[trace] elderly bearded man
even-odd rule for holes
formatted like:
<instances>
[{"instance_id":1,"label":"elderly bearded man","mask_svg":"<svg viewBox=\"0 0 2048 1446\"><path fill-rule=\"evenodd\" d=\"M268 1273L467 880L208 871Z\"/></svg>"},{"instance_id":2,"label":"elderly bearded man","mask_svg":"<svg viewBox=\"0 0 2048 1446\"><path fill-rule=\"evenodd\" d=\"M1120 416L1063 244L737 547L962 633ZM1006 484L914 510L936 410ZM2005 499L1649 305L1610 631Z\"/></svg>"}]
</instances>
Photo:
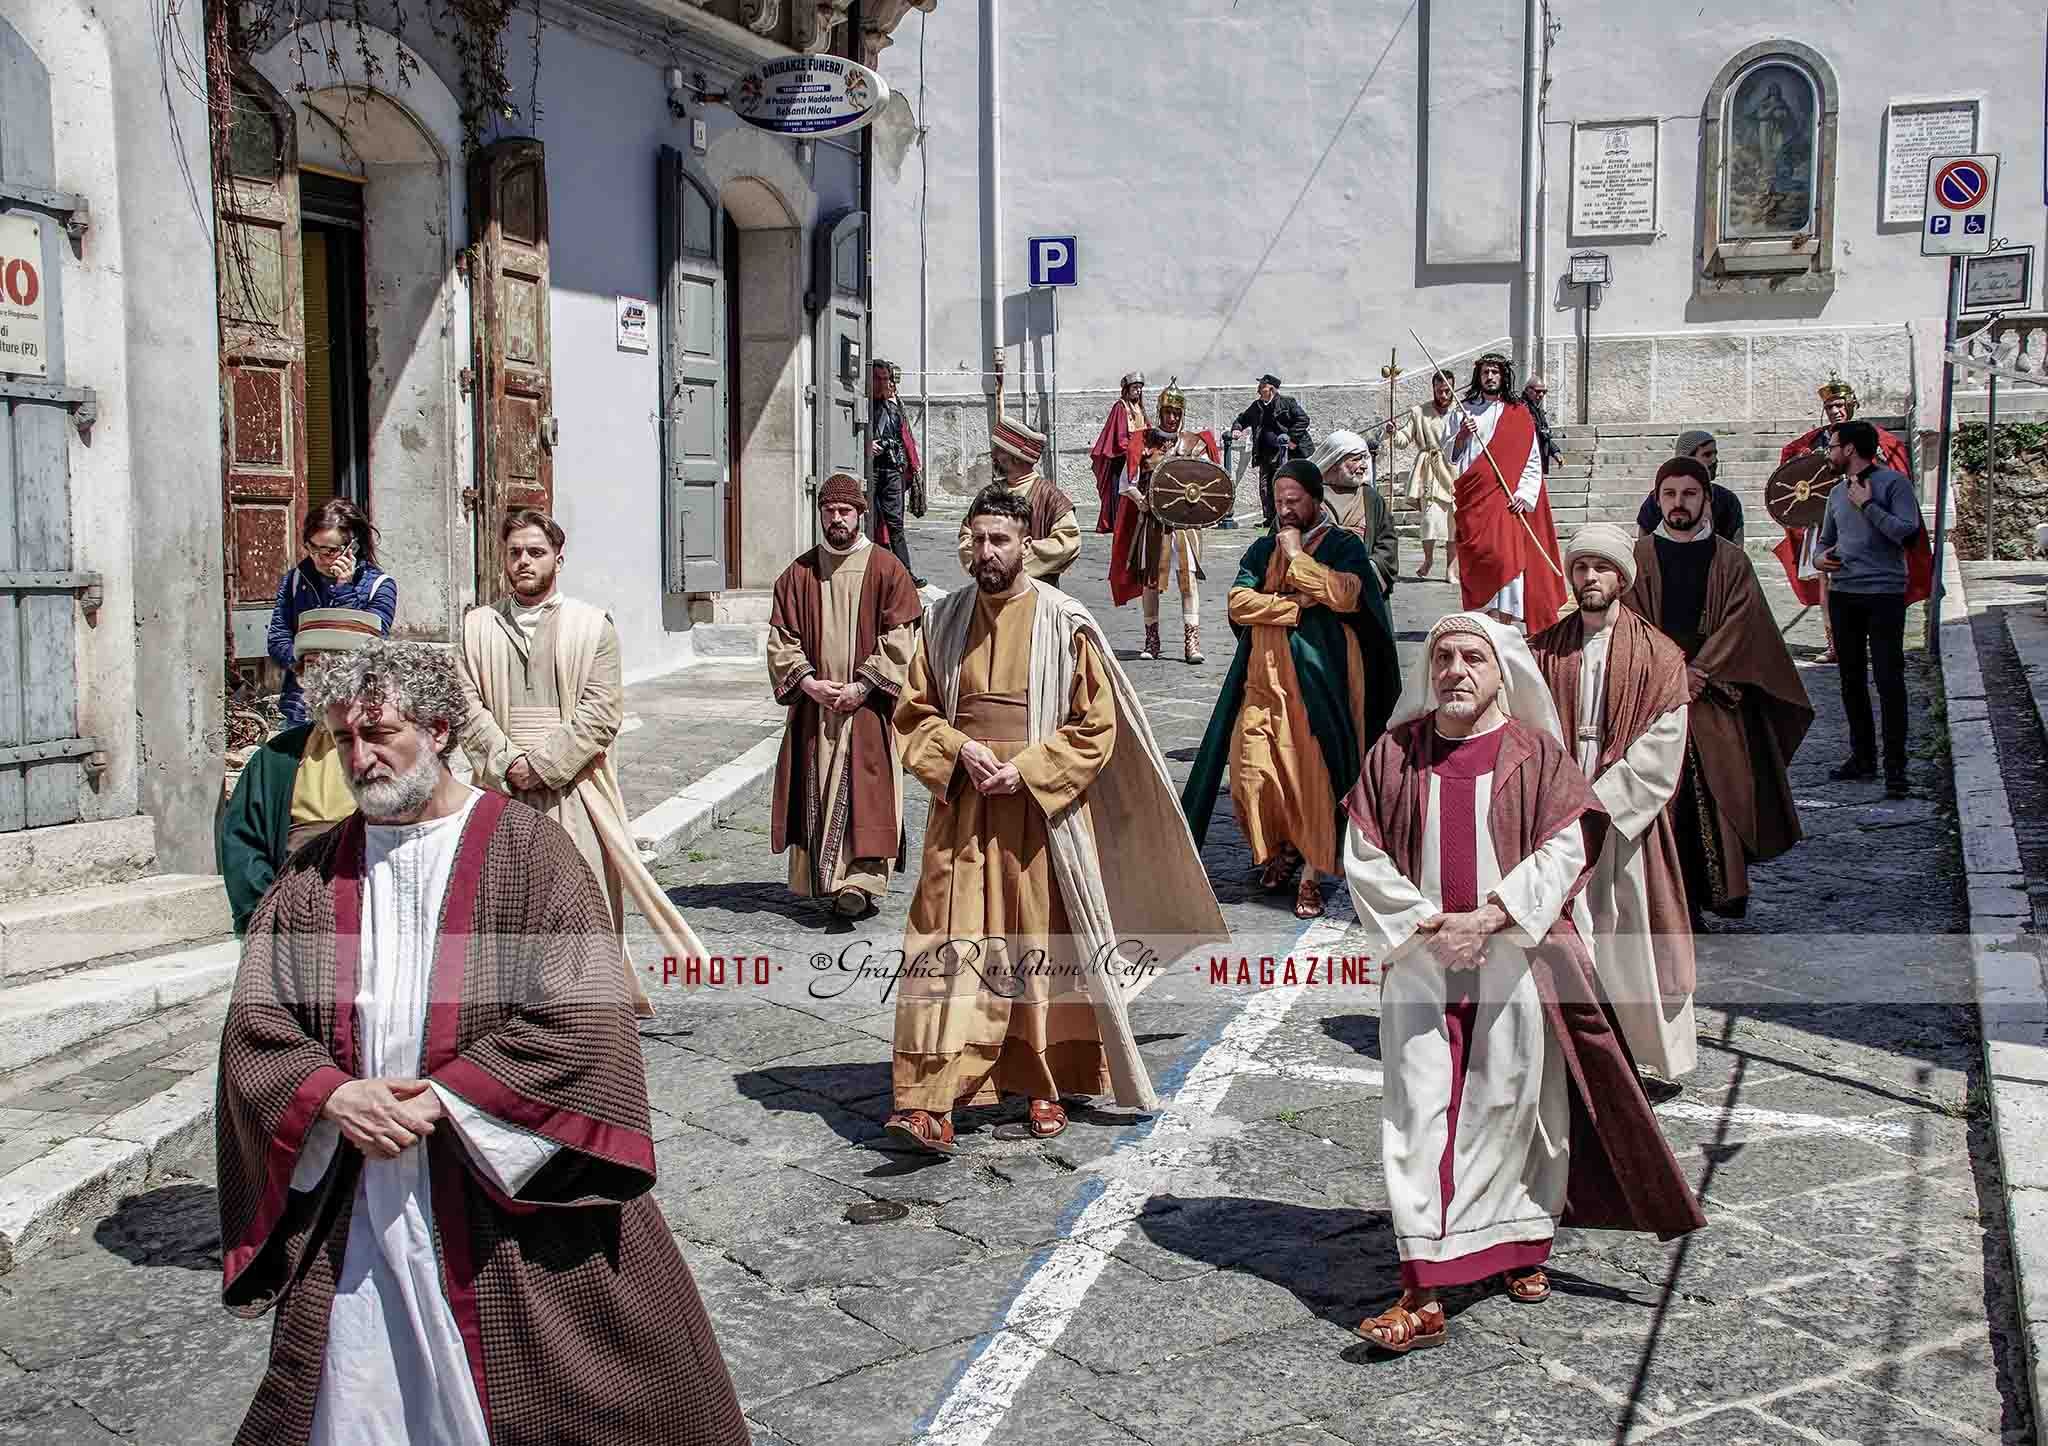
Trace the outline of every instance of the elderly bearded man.
<instances>
[{"instance_id":1,"label":"elderly bearded man","mask_svg":"<svg viewBox=\"0 0 2048 1446\"><path fill-rule=\"evenodd\" d=\"M459 667L470 708L459 737L481 785L539 808L568 830L611 902L614 925L623 935L624 897L628 892L671 957L707 957L702 944L640 860L609 751L624 719L624 701L617 633L607 611L564 596L558 587L566 539L563 529L544 511L520 508L507 514L499 527L508 595L493 607L473 607L464 618ZM642 1018L655 1013L627 956L625 964Z\"/></svg>"},{"instance_id":2,"label":"elderly bearded man","mask_svg":"<svg viewBox=\"0 0 2048 1446\"><path fill-rule=\"evenodd\" d=\"M1351 531L1367 545L1384 594L1390 596L1398 577L1399 544L1390 507L1376 486L1376 466L1366 438L1343 428L1330 432L1318 446L1311 460L1324 481L1327 501L1338 525Z\"/></svg>"},{"instance_id":3,"label":"elderly bearded man","mask_svg":"<svg viewBox=\"0 0 2048 1446\"><path fill-rule=\"evenodd\" d=\"M841 917L863 915L887 890L890 873L902 866L902 785L889 724L915 644L922 603L907 569L860 532L865 503L858 477L835 472L818 492L822 541L786 568L774 586L766 660L775 696L790 711L776 770L771 819L771 851L789 853L789 887L800 896L829 899Z\"/></svg>"},{"instance_id":4,"label":"elderly bearded man","mask_svg":"<svg viewBox=\"0 0 2048 1446\"><path fill-rule=\"evenodd\" d=\"M1680 851L1689 910L1697 931L1703 909L1738 919L1746 913L1748 866L1781 855L1802 837L1788 776L1789 763L1813 720L1813 709L1749 560L1742 549L1716 536L1706 507L1707 469L1691 459L1675 458L1660 467L1657 484L1665 521L1654 534L1636 543L1637 576L1622 601L1679 646L1687 660L1688 742L1683 778L1670 806Z\"/></svg>"},{"instance_id":5,"label":"elderly bearded man","mask_svg":"<svg viewBox=\"0 0 2048 1446\"><path fill-rule=\"evenodd\" d=\"M1256 541L1243 557L1228 602L1228 615L1240 643L1181 797L1197 841L1204 840L1227 763L1234 813L1267 892L1284 893L1296 865L1302 870L1293 908L1298 918L1322 915L1321 876L1338 872L1342 798L1399 697L1398 659L1379 575L1359 536L1339 526L1324 503L1323 483L1313 463L1295 460L1282 466L1274 482L1277 534Z\"/></svg>"},{"instance_id":6,"label":"elderly bearded man","mask_svg":"<svg viewBox=\"0 0 2048 1446\"><path fill-rule=\"evenodd\" d=\"M1550 1294L1544 1269L1557 1225L1650 1231L1667 1240L1706 1223L1658 1127L1593 974L1581 901L1589 839L1605 823L1597 799L1562 745L1554 707L1526 647L1515 630L1469 612L1444 618L1430 632L1411 684L1407 713L1375 745L1347 802L1346 873L1361 926L1382 966L1381 1041L1387 1076L1382 1112L1384 1166L1404 1289L1396 1305L1357 1328L1372 1344L1396 1353L1445 1341L1441 1290L1498 1276L1515 1301L1538 1302Z\"/></svg>"},{"instance_id":7,"label":"elderly bearded man","mask_svg":"<svg viewBox=\"0 0 2048 1446\"><path fill-rule=\"evenodd\" d=\"M359 811L290 860L253 918L224 1025L216 1125L225 1305L243 1317L278 1311L267 1369L237 1439L249 1446L486 1446L495 1441L743 1446L749 1435L702 1303L650 1189L655 1177L644 1070L610 904L566 831L532 807L460 784L445 765L467 705L451 658L427 644L379 642L333 663L312 681L312 704L337 744Z\"/></svg>"},{"instance_id":8,"label":"elderly bearded man","mask_svg":"<svg viewBox=\"0 0 2048 1446\"><path fill-rule=\"evenodd\" d=\"M1601 983L1637 1063L1664 1081L1652 1090L1667 1097L1696 1062L1695 958L1679 849L1668 805L1678 788L1686 753L1689 684L1684 655L1675 644L1619 602L1637 573L1633 534L1613 523L1591 523L1572 537L1565 552L1578 609L1527 642L1575 745L1575 758L1609 820L1606 839L1595 860L1585 892L1594 926L1593 956Z\"/></svg>"},{"instance_id":9,"label":"elderly bearded man","mask_svg":"<svg viewBox=\"0 0 2048 1446\"><path fill-rule=\"evenodd\" d=\"M977 494L968 514L976 586L948 594L932 610L895 717L903 764L932 794L920 878L910 906L894 1030L894 1111L885 1124L891 1136L923 1152L955 1153L953 1108L1023 1095L1029 1118L1001 1127L1005 1136L1051 1138L1067 1128L1061 1097L1112 1092L1123 1107L1152 1109L1157 1101L1128 1024L1126 1003L1154 977L1140 953L1158 967L1228 934L1137 695L1086 607L1025 574L1027 501L994 485Z\"/></svg>"}]
</instances>

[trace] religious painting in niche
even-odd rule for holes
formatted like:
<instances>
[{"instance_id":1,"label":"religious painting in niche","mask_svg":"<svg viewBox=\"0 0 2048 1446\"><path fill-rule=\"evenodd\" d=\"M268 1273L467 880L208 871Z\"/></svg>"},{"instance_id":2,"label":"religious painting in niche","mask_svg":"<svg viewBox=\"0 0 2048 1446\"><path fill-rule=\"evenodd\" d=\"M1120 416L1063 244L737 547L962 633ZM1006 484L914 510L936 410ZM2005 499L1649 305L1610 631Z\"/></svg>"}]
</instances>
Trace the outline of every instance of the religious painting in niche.
<instances>
[{"instance_id":1,"label":"religious painting in niche","mask_svg":"<svg viewBox=\"0 0 2048 1446\"><path fill-rule=\"evenodd\" d=\"M1748 69L1731 89L1724 133L1724 236L1733 239L1796 235L1813 230L1814 189L1818 160L1817 90L1805 70L1788 61L1768 60Z\"/></svg>"}]
</instances>

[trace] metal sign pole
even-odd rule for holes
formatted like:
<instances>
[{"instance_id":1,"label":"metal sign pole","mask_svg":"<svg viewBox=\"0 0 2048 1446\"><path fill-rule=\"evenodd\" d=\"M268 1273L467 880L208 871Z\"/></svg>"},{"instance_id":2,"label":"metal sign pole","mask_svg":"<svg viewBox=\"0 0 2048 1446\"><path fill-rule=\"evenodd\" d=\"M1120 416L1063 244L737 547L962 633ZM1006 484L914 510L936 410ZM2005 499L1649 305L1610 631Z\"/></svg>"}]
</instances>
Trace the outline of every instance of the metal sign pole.
<instances>
[{"instance_id":1,"label":"metal sign pole","mask_svg":"<svg viewBox=\"0 0 2048 1446\"><path fill-rule=\"evenodd\" d=\"M1925 646L1938 656L1940 644L1940 623L1946 591L1943 578L1943 562L1946 543L1950 488L1951 430L1955 369L1950 354L1954 350L1961 291L1962 259L1958 254L1949 257L1949 281L1944 336L1935 535L1933 542L1933 581L1925 627Z\"/></svg>"},{"instance_id":2,"label":"metal sign pole","mask_svg":"<svg viewBox=\"0 0 2048 1446\"><path fill-rule=\"evenodd\" d=\"M1057 299L1060 287L1049 287L1051 311L1049 346L1050 404L1047 431L1049 437L1045 455L1051 459L1046 476L1056 484L1059 453L1059 379L1057 355L1059 328Z\"/></svg>"}]
</instances>

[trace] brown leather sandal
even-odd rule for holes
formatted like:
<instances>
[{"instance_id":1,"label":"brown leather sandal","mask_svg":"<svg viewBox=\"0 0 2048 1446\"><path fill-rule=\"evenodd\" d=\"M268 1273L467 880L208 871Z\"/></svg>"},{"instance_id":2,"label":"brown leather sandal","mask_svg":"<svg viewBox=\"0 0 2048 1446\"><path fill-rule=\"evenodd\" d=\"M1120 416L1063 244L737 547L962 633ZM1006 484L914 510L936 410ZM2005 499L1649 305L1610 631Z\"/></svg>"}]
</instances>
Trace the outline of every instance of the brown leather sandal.
<instances>
[{"instance_id":1,"label":"brown leather sandal","mask_svg":"<svg viewBox=\"0 0 2048 1446\"><path fill-rule=\"evenodd\" d=\"M1267 893L1281 893L1287 889L1289 880L1295 869L1301 862L1301 856L1290 846L1283 846L1264 865L1258 877L1260 887Z\"/></svg>"},{"instance_id":2,"label":"brown leather sandal","mask_svg":"<svg viewBox=\"0 0 2048 1446\"><path fill-rule=\"evenodd\" d=\"M1304 920L1322 917L1325 912L1325 905L1319 880L1305 873L1297 889L1294 905L1294 913L1296 917Z\"/></svg>"},{"instance_id":3,"label":"brown leather sandal","mask_svg":"<svg viewBox=\"0 0 2048 1446\"><path fill-rule=\"evenodd\" d=\"M1538 1303L1547 1299L1552 1291L1545 1270L1539 1266L1518 1274L1504 1272L1502 1277L1504 1292L1513 1300L1519 1303Z\"/></svg>"},{"instance_id":4,"label":"brown leather sandal","mask_svg":"<svg viewBox=\"0 0 2048 1446\"><path fill-rule=\"evenodd\" d=\"M1376 1347L1392 1354L1404 1354L1413 1349L1438 1347L1447 1341L1447 1321L1440 1302L1432 1302L1418 1311L1409 1309L1404 1303L1409 1297L1404 1295L1402 1299L1380 1315L1361 1322L1355 1329L1356 1333Z\"/></svg>"},{"instance_id":5,"label":"brown leather sandal","mask_svg":"<svg viewBox=\"0 0 2048 1446\"><path fill-rule=\"evenodd\" d=\"M949 1156L957 1154L953 1125L949 1114L936 1115L921 1109L893 1113L884 1124L886 1134L923 1152Z\"/></svg>"},{"instance_id":6,"label":"brown leather sandal","mask_svg":"<svg viewBox=\"0 0 2048 1446\"><path fill-rule=\"evenodd\" d=\"M1024 1121L1010 1121L996 1127L993 1133L995 1138L1005 1140L1036 1139L1040 1140L1054 1138L1066 1130L1069 1121L1063 1106L1055 1100L1032 1099L1028 1102L1027 1117Z\"/></svg>"}]
</instances>

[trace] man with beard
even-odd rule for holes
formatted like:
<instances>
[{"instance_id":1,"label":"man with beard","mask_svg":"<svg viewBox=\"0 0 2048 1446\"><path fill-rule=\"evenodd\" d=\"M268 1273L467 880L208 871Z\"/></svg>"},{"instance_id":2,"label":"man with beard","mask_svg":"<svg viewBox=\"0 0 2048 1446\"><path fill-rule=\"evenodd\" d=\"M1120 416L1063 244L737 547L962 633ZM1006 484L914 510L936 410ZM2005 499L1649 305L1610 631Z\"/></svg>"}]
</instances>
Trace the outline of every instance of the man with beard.
<instances>
[{"instance_id":1,"label":"man with beard","mask_svg":"<svg viewBox=\"0 0 2048 1446\"><path fill-rule=\"evenodd\" d=\"M1196 841L1204 841L1227 764L1233 809L1265 891L1282 894L1299 866L1293 912L1305 920L1324 913L1321 878L1339 871L1341 801L1399 696L1398 660L1389 615L1374 563L1359 536L1339 526L1324 504L1323 482L1312 462L1285 463L1274 482L1278 533L1255 542L1242 558L1227 609L1240 643L1181 798Z\"/></svg>"},{"instance_id":2,"label":"man with beard","mask_svg":"<svg viewBox=\"0 0 2048 1446\"><path fill-rule=\"evenodd\" d=\"M277 1309L267 1369L236 1440L254 1446L487 1445L507 1441L672 1443L676 1446L744 1446L749 1434L692 1277L649 1190L656 1177L643 1065L610 907L565 831L530 807L462 785L445 766L467 705L452 659L429 644L377 642L334 663L311 682L312 704L337 744L359 811L288 862L253 919L227 1014L220 1061L216 1137L226 1307L250 1319Z\"/></svg>"},{"instance_id":3,"label":"man with beard","mask_svg":"<svg viewBox=\"0 0 2048 1446\"><path fill-rule=\"evenodd\" d=\"M1521 392L1521 401L1529 410L1537 438L1537 446L1542 470L1546 476L1563 457L1562 450L1555 444L1545 406L1548 389L1545 380L1539 375L1529 377Z\"/></svg>"},{"instance_id":4,"label":"man with beard","mask_svg":"<svg viewBox=\"0 0 2048 1446\"><path fill-rule=\"evenodd\" d=\"M1648 1231L1668 1240L1706 1223L1652 1114L1594 977L1580 886L1604 821L1597 798L1565 750L1549 693L1517 632L1474 613L1446 616L1428 634L1404 712L1371 751L1349 799L1344 865L1359 922L1382 969L1380 1041L1387 1082L1381 1108L1384 1169L1404 1290L1394 1306L1356 1328L1372 1344L1396 1354L1446 1341L1442 1290L1499 1276L1512 1300L1529 1304L1548 1298L1547 1261L1557 1226Z\"/></svg>"},{"instance_id":5,"label":"man with beard","mask_svg":"<svg viewBox=\"0 0 2048 1446\"><path fill-rule=\"evenodd\" d=\"M1004 1137L1051 1138L1067 1128L1061 1096L1113 1092L1120 1106L1150 1110L1158 1102L1128 1024L1127 1001L1184 952L1228 936L1140 702L1087 608L1024 572L1029 504L1013 490L992 486L979 492L968 513L975 587L956 590L933 607L894 719L904 767L932 792L921 873L910 907L895 1020L891 1136L919 1151L955 1153L953 1109L1019 1095L1028 1100L1027 1120L1001 1127Z\"/></svg>"},{"instance_id":6,"label":"man with beard","mask_svg":"<svg viewBox=\"0 0 2048 1446\"><path fill-rule=\"evenodd\" d=\"M1677 644L1687 661L1688 741L1681 785L1670 805L1694 930L1700 929L1702 910L1740 919L1747 910L1747 867L1782 854L1802 837L1787 773L1790 761L1813 719L1813 709L1744 550L1716 536L1706 510L1707 470L1696 461L1676 457L1659 469L1657 486L1665 522L1635 547L1637 577L1622 601Z\"/></svg>"},{"instance_id":7,"label":"man with beard","mask_svg":"<svg viewBox=\"0 0 2048 1446\"><path fill-rule=\"evenodd\" d=\"M1096 481L1101 505L1096 530L1098 534L1112 533L1118 521L1128 472L1128 456L1133 438L1143 438L1149 426L1143 405L1144 375L1134 371L1121 378L1121 396L1112 406L1089 456Z\"/></svg>"},{"instance_id":8,"label":"man with beard","mask_svg":"<svg viewBox=\"0 0 2048 1446\"><path fill-rule=\"evenodd\" d=\"M1023 566L1028 577L1056 586L1080 551L1081 535L1072 502L1054 482L1040 475L1037 469L1046 442L1042 434L1003 414L998 393L998 417L991 431L993 486L1018 494L1026 503L1027 529ZM962 570L972 576L976 549L968 522L963 519L958 538L958 554Z\"/></svg>"},{"instance_id":9,"label":"man with beard","mask_svg":"<svg viewBox=\"0 0 2048 1446\"><path fill-rule=\"evenodd\" d=\"M1718 483L1718 445L1713 433L1703 430L1691 430L1679 435L1672 456L1697 461L1706 469L1709 480L1710 515L1715 534L1739 546L1743 543L1744 515L1740 499L1734 492ZM1642 536L1654 533L1664 520L1656 488L1654 484L1638 511L1637 526Z\"/></svg>"},{"instance_id":10,"label":"man with beard","mask_svg":"<svg viewBox=\"0 0 2048 1446\"><path fill-rule=\"evenodd\" d=\"M1457 519L1461 594L1464 608L1538 632L1556 620L1567 600L1532 414L1524 404L1513 400L1512 366L1506 357L1490 352L1475 362L1469 389L1456 410L1449 447Z\"/></svg>"},{"instance_id":11,"label":"man with beard","mask_svg":"<svg viewBox=\"0 0 2048 1446\"><path fill-rule=\"evenodd\" d=\"M1261 481L1261 504L1267 530L1274 527L1275 513L1274 483L1279 468L1290 459L1305 459L1311 447L1310 418L1295 399L1280 393L1281 379L1269 372L1258 379L1255 399L1233 422L1233 435L1239 443L1249 438Z\"/></svg>"},{"instance_id":12,"label":"man with beard","mask_svg":"<svg viewBox=\"0 0 2048 1446\"><path fill-rule=\"evenodd\" d=\"M917 588L924 586L924 579L915 577L908 550L905 514L905 499L918 485L921 463L913 431L908 424L899 396L901 369L890 361L877 359L871 370L871 408L869 449L875 510L874 538L889 549Z\"/></svg>"},{"instance_id":13,"label":"man with beard","mask_svg":"<svg viewBox=\"0 0 2048 1446\"><path fill-rule=\"evenodd\" d=\"M1310 460L1324 480L1328 505L1338 525L1351 531L1367 545L1383 593L1390 596L1398 576L1398 539L1389 505L1376 486L1374 458L1365 438L1354 432L1338 428L1325 437Z\"/></svg>"},{"instance_id":14,"label":"man with beard","mask_svg":"<svg viewBox=\"0 0 2048 1446\"><path fill-rule=\"evenodd\" d=\"M1697 1061L1694 1012L1695 959L1679 850L1669 804L1677 790L1686 754L1689 683L1684 654L1619 599L1636 575L1635 541L1627 529L1608 523L1591 523L1571 537L1566 556L1578 610L1527 641L1575 748L1574 757L1608 820L1606 839L1595 859L1584 893L1594 926L1593 956L1598 976L1636 1062L1666 1083L1652 1088L1667 1096Z\"/></svg>"},{"instance_id":15,"label":"man with beard","mask_svg":"<svg viewBox=\"0 0 2048 1446\"><path fill-rule=\"evenodd\" d=\"M1126 504L1117 517L1109 574L1112 602L1120 607L1133 596L1139 597L1146 631L1140 657L1158 660L1163 652L1159 629L1162 594L1170 573L1177 573L1184 622L1184 660L1192 664L1204 661L1200 645L1200 582L1203 578L1201 528L1167 528L1152 511L1150 496L1153 471L1163 462L1182 457L1202 457L1218 463L1220 456L1213 433L1181 431L1186 399L1175 380L1159 396L1159 428L1142 430L1131 438L1121 491Z\"/></svg>"},{"instance_id":16,"label":"man with beard","mask_svg":"<svg viewBox=\"0 0 2048 1446\"><path fill-rule=\"evenodd\" d=\"M608 751L623 720L623 692L617 635L608 612L561 595L558 585L566 534L550 515L534 508L510 511L499 526L508 593L496 606L472 608L464 618L460 665L462 686L469 705L459 736L480 785L537 808L566 829L609 901L613 926L623 939L624 895L629 893L671 958L708 957L699 940L640 860ZM625 964L642 1018L654 1012L628 957Z\"/></svg>"},{"instance_id":17,"label":"man with beard","mask_svg":"<svg viewBox=\"0 0 2048 1446\"><path fill-rule=\"evenodd\" d=\"M889 727L915 645L922 604L907 570L859 531L864 502L858 478L836 472L819 491L819 517L824 540L787 567L774 586L766 660L774 696L790 713L776 767L771 823L771 851L789 853L789 887L800 896L829 899L841 917L863 915L887 891L890 872L901 866L902 786Z\"/></svg>"},{"instance_id":18,"label":"man with beard","mask_svg":"<svg viewBox=\"0 0 2048 1446\"><path fill-rule=\"evenodd\" d=\"M1415 405L1400 419L1389 419L1384 430L1390 443L1417 449L1405 491L1410 504L1422 510L1421 539L1423 558L1417 578L1428 579L1436 543L1443 542L1446 552L1446 582L1456 564L1456 545L1452 513L1457 475L1445 455L1453 419L1455 378L1449 371L1438 371L1431 377L1432 401Z\"/></svg>"}]
</instances>

